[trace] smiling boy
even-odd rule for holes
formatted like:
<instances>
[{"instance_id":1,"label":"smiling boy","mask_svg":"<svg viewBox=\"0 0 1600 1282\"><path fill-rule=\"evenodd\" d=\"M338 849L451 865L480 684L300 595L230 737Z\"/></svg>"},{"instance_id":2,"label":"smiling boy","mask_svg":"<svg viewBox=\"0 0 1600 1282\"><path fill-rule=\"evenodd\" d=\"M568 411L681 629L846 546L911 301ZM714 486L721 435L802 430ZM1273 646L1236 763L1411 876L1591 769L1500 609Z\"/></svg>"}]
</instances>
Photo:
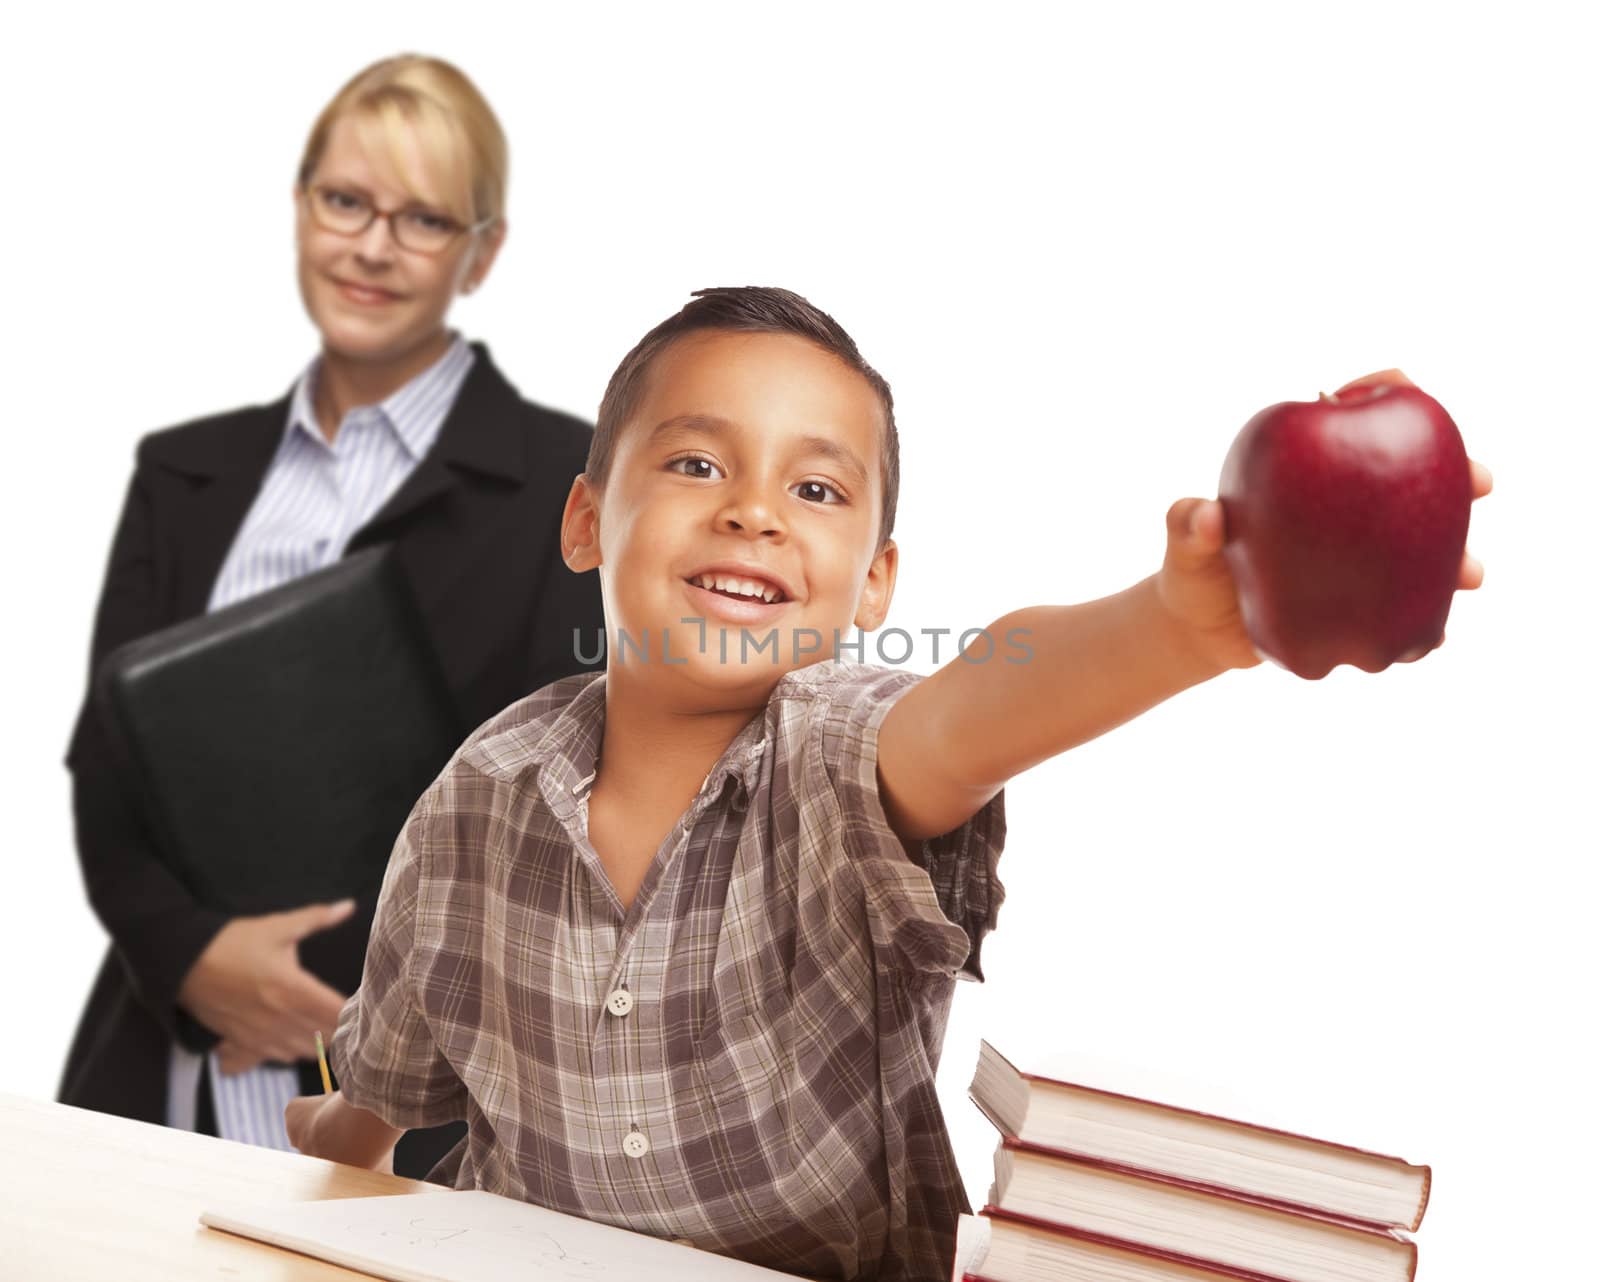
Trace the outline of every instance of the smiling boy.
<instances>
[{"instance_id":1,"label":"smiling boy","mask_svg":"<svg viewBox=\"0 0 1600 1282\"><path fill-rule=\"evenodd\" d=\"M955 977L980 978L979 950L1004 894L995 872L1005 837L1004 783L1023 771L1226 669L1256 664L1221 551L1221 508L1196 498L1172 505L1162 570L1116 596L1081 605L1023 607L987 628L994 639L1025 630L1027 661L955 659L929 676L836 658L833 639L883 624L895 587L898 448L889 389L833 320L786 290L707 290L639 342L609 383L585 473L573 482L561 528L567 566L599 572L610 638L606 672L563 679L512 706L470 738L414 810L388 868L361 988L343 1009L332 1052L341 1092L291 1104L288 1131L302 1151L377 1166L402 1129L466 1117L469 1136L433 1176L819 1278L947 1277L957 1213L967 1206L936 1098L934 1077Z\"/></svg>"}]
</instances>

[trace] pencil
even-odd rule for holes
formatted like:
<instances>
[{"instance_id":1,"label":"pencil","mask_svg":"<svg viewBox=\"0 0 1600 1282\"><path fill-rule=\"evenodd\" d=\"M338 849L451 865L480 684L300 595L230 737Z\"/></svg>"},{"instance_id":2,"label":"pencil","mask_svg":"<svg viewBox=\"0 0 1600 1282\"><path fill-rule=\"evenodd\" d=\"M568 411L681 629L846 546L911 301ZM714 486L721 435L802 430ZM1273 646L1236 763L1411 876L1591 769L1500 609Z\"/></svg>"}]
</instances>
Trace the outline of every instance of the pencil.
<instances>
[{"instance_id":1,"label":"pencil","mask_svg":"<svg viewBox=\"0 0 1600 1282\"><path fill-rule=\"evenodd\" d=\"M333 1089L324 1043L319 1029L315 1034L315 1045L325 1094L331 1093Z\"/></svg>"}]
</instances>

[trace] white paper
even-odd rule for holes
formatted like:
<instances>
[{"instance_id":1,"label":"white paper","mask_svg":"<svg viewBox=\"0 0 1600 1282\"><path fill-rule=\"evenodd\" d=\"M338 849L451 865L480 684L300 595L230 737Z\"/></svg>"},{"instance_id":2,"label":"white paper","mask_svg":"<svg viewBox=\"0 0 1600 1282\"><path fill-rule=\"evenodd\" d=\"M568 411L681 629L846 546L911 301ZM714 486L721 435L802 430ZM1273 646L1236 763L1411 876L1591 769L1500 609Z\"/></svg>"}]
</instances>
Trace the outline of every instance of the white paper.
<instances>
[{"instance_id":1,"label":"white paper","mask_svg":"<svg viewBox=\"0 0 1600 1282\"><path fill-rule=\"evenodd\" d=\"M201 1213L203 1225L264 1241L395 1282L594 1282L648 1278L655 1282L752 1282L791 1276L683 1245L589 1221L483 1191L463 1191L440 1194L364 1197L261 1206L227 1205Z\"/></svg>"}]
</instances>

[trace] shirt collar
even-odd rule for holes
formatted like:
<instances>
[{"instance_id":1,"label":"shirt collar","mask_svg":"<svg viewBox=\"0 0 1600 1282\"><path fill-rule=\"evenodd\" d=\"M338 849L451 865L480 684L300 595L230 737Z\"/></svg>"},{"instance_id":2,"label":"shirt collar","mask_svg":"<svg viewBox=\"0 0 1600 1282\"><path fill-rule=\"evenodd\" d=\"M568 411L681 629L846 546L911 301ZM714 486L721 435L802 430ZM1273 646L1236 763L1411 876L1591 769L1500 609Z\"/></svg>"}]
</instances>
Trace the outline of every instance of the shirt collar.
<instances>
[{"instance_id":1,"label":"shirt collar","mask_svg":"<svg viewBox=\"0 0 1600 1282\"><path fill-rule=\"evenodd\" d=\"M367 410L389 426L413 461L419 461L432 446L464 380L475 359L475 354L459 333L452 333L451 345L441 357L375 406L359 407L351 413ZM297 429L326 450L330 445L317 426L313 395L323 360L320 355L309 364L293 388L286 431L291 434Z\"/></svg>"},{"instance_id":2,"label":"shirt collar","mask_svg":"<svg viewBox=\"0 0 1600 1282\"><path fill-rule=\"evenodd\" d=\"M558 816L567 817L586 798L594 782L605 717L605 673L594 674L553 717L541 718L534 735L523 738L526 754L523 765L539 765L539 782L547 803ZM770 741L771 704L767 709L752 718L733 739L701 783L700 797L720 796L728 777L737 780L736 805L741 808L756 780L756 773Z\"/></svg>"}]
</instances>

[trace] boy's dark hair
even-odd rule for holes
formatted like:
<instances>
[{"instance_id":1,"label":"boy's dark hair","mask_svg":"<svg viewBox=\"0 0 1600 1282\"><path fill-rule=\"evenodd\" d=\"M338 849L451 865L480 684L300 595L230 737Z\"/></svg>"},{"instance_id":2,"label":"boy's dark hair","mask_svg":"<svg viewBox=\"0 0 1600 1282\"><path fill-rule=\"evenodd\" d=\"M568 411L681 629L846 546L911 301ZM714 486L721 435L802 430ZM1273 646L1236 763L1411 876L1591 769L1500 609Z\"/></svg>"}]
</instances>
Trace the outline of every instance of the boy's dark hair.
<instances>
[{"instance_id":1,"label":"boy's dark hair","mask_svg":"<svg viewBox=\"0 0 1600 1282\"><path fill-rule=\"evenodd\" d=\"M853 339L833 318L797 294L783 288L750 286L701 289L675 314L651 329L621 361L610 379L601 403L584 473L598 491L606 484L620 431L641 400L650 364L677 339L699 331L788 334L807 339L840 359L868 382L880 399L886 422L879 452L884 494L876 551L881 552L892 532L897 502L899 478L898 440L889 385L862 357Z\"/></svg>"}]
</instances>

